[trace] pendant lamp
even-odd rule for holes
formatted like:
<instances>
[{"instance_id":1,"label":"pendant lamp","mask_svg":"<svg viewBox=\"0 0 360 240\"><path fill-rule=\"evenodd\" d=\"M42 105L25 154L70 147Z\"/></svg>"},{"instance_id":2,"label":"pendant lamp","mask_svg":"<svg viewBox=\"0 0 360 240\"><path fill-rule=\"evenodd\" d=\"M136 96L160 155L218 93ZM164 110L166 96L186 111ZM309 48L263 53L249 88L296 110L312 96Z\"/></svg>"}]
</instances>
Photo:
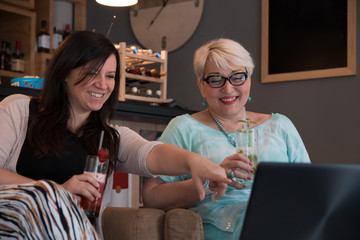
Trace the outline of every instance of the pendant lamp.
<instances>
[{"instance_id":1,"label":"pendant lamp","mask_svg":"<svg viewBox=\"0 0 360 240\"><path fill-rule=\"evenodd\" d=\"M108 6L115 7L125 7L134 5L138 3L138 0L96 0L97 3Z\"/></svg>"}]
</instances>

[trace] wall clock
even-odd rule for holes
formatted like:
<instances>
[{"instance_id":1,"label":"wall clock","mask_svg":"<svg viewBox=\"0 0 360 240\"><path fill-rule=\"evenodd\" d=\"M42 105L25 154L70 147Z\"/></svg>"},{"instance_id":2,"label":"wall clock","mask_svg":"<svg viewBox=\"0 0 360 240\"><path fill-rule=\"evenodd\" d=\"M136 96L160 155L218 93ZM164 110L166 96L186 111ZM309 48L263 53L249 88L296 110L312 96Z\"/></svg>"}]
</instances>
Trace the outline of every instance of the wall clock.
<instances>
[{"instance_id":1,"label":"wall clock","mask_svg":"<svg viewBox=\"0 0 360 240\"><path fill-rule=\"evenodd\" d=\"M154 51L167 50L168 52L176 50L186 43L191 37L193 35L199 24L203 13L204 5L204 0L139 0L138 4L130 8L130 23L134 34L136 38L143 47L152 49Z\"/></svg>"}]
</instances>

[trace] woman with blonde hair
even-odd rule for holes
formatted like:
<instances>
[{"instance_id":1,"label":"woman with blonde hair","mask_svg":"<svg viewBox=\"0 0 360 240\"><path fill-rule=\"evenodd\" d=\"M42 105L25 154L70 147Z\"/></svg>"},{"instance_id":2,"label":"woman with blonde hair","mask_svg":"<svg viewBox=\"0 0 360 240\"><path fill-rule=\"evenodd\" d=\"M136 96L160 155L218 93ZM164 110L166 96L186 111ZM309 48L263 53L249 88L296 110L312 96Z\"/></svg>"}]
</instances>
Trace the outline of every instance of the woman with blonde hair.
<instances>
[{"instance_id":1,"label":"woman with blonde hair","mask_svg":"<svg viewBox=\"0 0 360 240\"><path fill-rule=\"evenodd\" d=\"M145 206L166 209L178 207L189 208L201 216L203 223L205 239L239 240L247 204L251 191L251 186L246 186L237 180L251 180L251 175L255 172L252 168L253 163L242 153L237 153L235 135L237 130L245 128L256 129L258 133L258 152L257 157L259 162L284 162L288 163L305 162L310 162L308 154L298 132L290 120L280 113L265 114L248 111L244 108L250 99L251 79L254 67L252 59L247 50L234 40L221 38L208 42L196 50L194 57L194 69L198 86L203 98L206 109L191 115L187 114L174 118L168 125L159 140L201 154L226 169L229 178L234 179L224 196L216 201L212 201L212 194L209 190L205 200L199 199L192 184L193 180L190 175L176 176L161 176L149 179L144 186L143 198Z\"/></svg>"}]
</instances>

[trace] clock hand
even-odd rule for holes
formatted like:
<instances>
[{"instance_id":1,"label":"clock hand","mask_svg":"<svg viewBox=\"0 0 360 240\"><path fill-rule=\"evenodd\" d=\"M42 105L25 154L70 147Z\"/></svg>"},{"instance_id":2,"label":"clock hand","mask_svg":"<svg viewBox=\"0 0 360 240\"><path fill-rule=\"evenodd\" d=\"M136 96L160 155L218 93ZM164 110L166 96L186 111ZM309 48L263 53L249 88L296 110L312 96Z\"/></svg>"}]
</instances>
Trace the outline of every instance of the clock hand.
<instances>
[{"instance_id":1,"label":"clock hand","mask_svg":"<svg viewBox=\"0 0 360 240\"><path fill-rule=\"evenodd\" d=\"M148 28L149 29L155 21L155 20L162 11L167 4L169 0L163 0L163 2L162 6L152 20L149 25Z\"/></svg>"}]
</instances>

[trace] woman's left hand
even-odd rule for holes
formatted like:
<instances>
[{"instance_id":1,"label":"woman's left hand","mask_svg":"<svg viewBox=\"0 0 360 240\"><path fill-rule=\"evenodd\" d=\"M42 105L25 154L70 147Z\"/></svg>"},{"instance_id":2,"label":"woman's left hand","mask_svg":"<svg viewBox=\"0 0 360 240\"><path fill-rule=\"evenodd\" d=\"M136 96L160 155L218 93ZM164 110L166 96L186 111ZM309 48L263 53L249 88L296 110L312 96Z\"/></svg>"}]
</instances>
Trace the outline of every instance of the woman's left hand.
<instances>
[{"instance_id":1,"label":"woman's left hand","mask_svg":"<svg viewBox=\"0 0 360 240\"><path fill-rule=\"evenodd\" d=\"M250 180L250 176L253 172L252 165L251 161L247 158L244 154L236 153L225 158L221 164L220 162L220 166L222 166L225 170L228 176L229 171L233 171L233 177L238 178L240 178L246 180ZM236 188L241 189L245 188L245 185L239 183L235 181L233 181L228 185ZM210 185L210 188L212 191L211 186L213 185ZM239 169L241 170L243 171L239 171Z\"/></svg>"}]
</instances>

